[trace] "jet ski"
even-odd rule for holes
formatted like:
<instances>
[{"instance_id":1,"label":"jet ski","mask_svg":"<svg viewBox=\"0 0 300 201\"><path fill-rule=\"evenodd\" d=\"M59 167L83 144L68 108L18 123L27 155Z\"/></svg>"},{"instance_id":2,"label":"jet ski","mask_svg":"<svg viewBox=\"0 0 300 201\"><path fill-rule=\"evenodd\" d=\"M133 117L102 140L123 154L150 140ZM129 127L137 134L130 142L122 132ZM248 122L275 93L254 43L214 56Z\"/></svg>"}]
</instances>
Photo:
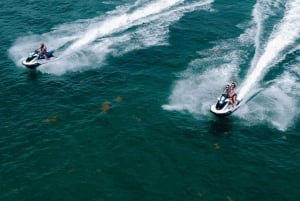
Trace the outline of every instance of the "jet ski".
<instances>
[{"instance_id":1,"label":"jet ski","mask_svg":"<svg viewBox=\"0 0 300 201\"><path fill-rule=\"evenodd\" d=\"M47 63L51 61L53 61L54 57L53 53L55 52L53 51L48 51L46 52L47 60L43 54L42 54L37 50L33 51L35 52L30 53L28 57L23 61L22 60L22 64L28 68L32 69L36 69L39 66L43 64Z\"/></svg>"},{"instance_id":2,"label":"jet ski","mask_svg":"<svg viewBox=\"0 0 300 201\"><path fill-rule=\"evenodd\" d=\"M217 116L225 116L229 115L239 108L240 104L240 100L237 100L237 102L236 106L233 106L230 102L229 98L226 94L222 94L217 100L217 103L213 105L211 105L210 111L216 115Z\"/></svg>"}]
</instances>

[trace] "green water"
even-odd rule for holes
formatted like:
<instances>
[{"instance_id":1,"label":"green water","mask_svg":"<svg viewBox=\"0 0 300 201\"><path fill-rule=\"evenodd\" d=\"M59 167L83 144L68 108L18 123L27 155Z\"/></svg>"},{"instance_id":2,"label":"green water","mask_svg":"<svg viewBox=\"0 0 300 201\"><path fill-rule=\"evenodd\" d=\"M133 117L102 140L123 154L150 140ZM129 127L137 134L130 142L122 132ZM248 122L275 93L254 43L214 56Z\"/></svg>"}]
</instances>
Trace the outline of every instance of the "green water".
<instances>
[{"instance_id":1,"label":"green water","mask_svg":"<svg viewBox=\"0 0 300 201\"><path fill-rule=\"evenodd\" d=\"M0 201L77 200L113 201L122 200L179 200L235 201L239 200L290 201L299 200L300 165L299 78L300 54L299 49L300 29L299 0L256 1L154 1L142 0L62 2L58 1L9 1L0 2L0 51L2 56L0 60L0 121ZM245 89L249 80L257 80L244 98L244 104L229 117L219 118L210 113L209 108L215 101L225 84L233 81L237 82L240 90ZM49 49L55 49L57 61L44 65L33 71L22 66L21 61L41 42L45 42ZM262 60L266 62L264 70L257 75L250 74ZM280 39L287 34L283 30L289 30L289 42ZM275 45L267 49L273 38Z\"/></svg>"}]
</instances>

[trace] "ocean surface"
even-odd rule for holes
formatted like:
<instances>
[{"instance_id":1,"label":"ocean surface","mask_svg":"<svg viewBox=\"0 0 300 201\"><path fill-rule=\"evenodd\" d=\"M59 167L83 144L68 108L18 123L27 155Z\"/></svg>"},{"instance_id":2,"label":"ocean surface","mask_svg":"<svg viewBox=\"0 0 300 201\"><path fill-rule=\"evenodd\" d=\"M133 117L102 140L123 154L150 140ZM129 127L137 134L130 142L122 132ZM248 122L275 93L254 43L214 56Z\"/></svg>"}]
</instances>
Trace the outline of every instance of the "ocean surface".
<instances>
[{"instance_id":1,"label":"ocean surface","mask_svg":"<svg viewBox=\"0 0 300 201\"><path fill-rule=\"evenodd\" d=\"M0 160L0 201L223 201L300 201L300 0L117 0L84 1L38 0L6 0L0 2ZM225 85L235 81L238 86L238 97L242 102L240 108L230 116L221 118L211 113L210 108L222 91ZM32 70L25 68L21 63L31 51L39 47L41 42L45 42L48 50L55 50L56 60Z\"/></svg>"}]
</instances>

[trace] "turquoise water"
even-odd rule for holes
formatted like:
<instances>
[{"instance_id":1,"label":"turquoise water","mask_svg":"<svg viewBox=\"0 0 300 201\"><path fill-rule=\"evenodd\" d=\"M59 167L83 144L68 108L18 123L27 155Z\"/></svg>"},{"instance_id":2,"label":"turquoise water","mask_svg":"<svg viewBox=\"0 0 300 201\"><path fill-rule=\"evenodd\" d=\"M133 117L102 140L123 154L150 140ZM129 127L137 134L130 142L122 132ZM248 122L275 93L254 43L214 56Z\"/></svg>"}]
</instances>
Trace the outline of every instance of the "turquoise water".
<instances>
[{"instance_id":1,"label":"turquoise water","mask_svg":"<svg viewBox=\"0 0 300 201\"><path fill-rule=\"evenodd\" d=\"M0 60L0 103L1 119L0 146L0 200L6 201L21 200L93 200L98 201L131 200L183 200L232 201L243 200L286 201L299 200L300 164L300 121L299 117L300 63L300 0L253 1L181 0L165 1L161 0L83 1L14 1L8 0L0 3L1 16L0 50L2 56ZM244 102L235 113L225 118L216 118L209 110L226 83L238 82L238 96ZM58 59L54 62L40 66L35 72L22 66L21 61L43 41L49 49L54 49Z\"/></svg>"}]
</instances>

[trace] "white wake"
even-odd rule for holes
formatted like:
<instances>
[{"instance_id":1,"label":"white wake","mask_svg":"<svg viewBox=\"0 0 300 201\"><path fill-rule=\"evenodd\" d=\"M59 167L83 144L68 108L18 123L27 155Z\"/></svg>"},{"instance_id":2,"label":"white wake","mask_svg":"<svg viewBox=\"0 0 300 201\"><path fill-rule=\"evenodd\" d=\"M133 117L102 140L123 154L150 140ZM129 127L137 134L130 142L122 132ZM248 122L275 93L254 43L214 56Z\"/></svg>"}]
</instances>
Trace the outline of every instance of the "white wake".
<instances>
[{"instance_id":1,"label":"white wake","mask_svg":"<svg viewBox=\"0 0 300 201\"><path fill-rule=\"evenodd\" d=\"M280 0L259 0L255 5L252 12L252 20L250 23L250 27L245 29L245 32L236 39L224 41L219 41L217 45L210 50L204 50L199 53L206 58L197 59L190 63L188 69L179 75L179 79L174 83L168 103L162 106L165 110L174 110L184 112L189 112L198 118L202 116L206 119L209 112L210 107L219 95L226 84L234 81L238 83L242 83L238 88L238 98L243 100L243 105L234 114L250 124L270 123L280 130L285 130L292 124L294 120L299 114L300 99L298 92L300 88L299 71L294 70L300 66L300 62L297 58L293 64L286 64L282 70L283 74L277 76L269 83L261 83L271 68L276 66L280 62L289 54L293 53L300 48L298 44L300 37L300 0L291 0L287 2ZM248 63L250 58L251 64L248 72L243 79L239 77L240 67ZM255 54L251 60L248 51L254 46ZM272 23L275 25L270 29ZM278 16L283 16L279 20Z\"/></svg>"},{"instance_id":2,"label":"white wake","mask_svg":"<svg viewBox=\"0 0 300 201\"><path fill-rule=\"evenodd\" d=\"M130 51L157 45L164 45L168 44L168 40L169 26L181 18L185 13L200 9L208 9L213 0L205 0L193 2L187 2L183 0L175 0L167 1L163 0L147 1L139 1L134 4L121 6L112 11L91 19L81 20L71 23L63 24L56 27L50 32L39 35L30 35L18 38L9 51L10 56L18 66L21 66L21 62L27 55L32 50L37 48L42 41L46 43L49 49L56 49L55 55L60 59L54 62L39 67L38 69L42 72L60 75L72 71L81 71L93 68L101 67L105 62L107 56L118 56Z\"/></svg>"},{"instance_id":3,"label":"white wake","mask_svg":"<svg viewBox=\"0 0 300 201\"><path fill-rule=\"evenodd\" d=\"M255 66L251 66L251 70L248 74L239 91L238 99L244 99L247 94L260 81L268 70L270 68L280 61L289 51L288 49L300 38L300 0L293 0L286 3L286 10L283 18L279 24L275 26L263 51L263 53L258 59L257 63L253 62L251 63ZM256 40L256 44L260 44L260 42ZM260 33L260 30L257 31Z\"/></svg>"}]
</instances>

